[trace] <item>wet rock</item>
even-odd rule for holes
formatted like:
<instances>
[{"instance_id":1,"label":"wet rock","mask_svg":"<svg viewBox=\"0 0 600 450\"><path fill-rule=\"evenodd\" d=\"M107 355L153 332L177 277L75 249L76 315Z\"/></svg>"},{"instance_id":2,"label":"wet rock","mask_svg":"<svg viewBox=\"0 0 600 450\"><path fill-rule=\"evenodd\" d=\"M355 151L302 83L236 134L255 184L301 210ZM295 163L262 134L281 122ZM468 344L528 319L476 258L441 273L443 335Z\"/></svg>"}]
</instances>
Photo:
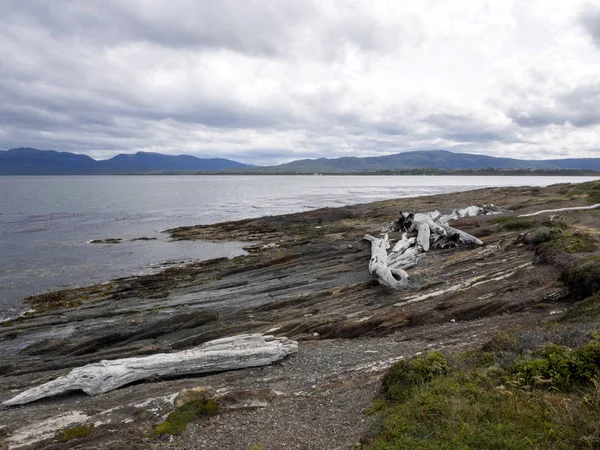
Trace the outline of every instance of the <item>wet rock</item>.
<instances>
[{"instance_id":1,"label":"wet rock","mask_svg":"<svg viewBox=\"0 0 600 450\"><path fill-rule=\"evenodd\" d=\"M88 241L88 243L93 244L118 244L124 241L120 238L107 238L105 239L96 239Z\"/></svg>"}]
</instances>

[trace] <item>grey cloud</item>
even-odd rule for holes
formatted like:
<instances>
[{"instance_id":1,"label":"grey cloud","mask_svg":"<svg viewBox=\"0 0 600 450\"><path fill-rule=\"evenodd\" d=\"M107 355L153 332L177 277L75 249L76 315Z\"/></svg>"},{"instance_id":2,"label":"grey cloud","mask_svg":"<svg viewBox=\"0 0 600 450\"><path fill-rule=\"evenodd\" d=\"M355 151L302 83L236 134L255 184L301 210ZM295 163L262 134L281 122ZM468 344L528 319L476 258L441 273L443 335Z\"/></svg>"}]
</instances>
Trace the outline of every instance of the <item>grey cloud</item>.
<instances>
[{"instance_id":1,"label":"grey cloud","mask_svg":"<svg viewBox=\"0 0 600 450\"><path fill-rule=\"evenodd\" d=\"M600 80L582 83L573 88L558 90L528 101L523 102L510 108L506 114L519 125L525 127L542 127L550 125L564 125L569 123L576 127L587 127L593 125L600 124Z\"/></svg>"},{"instance_id":2,"label":"grey cloud","mask_svg":"<svg viewBox=\"0 0 600 450\"><path fill-rule=\"evenodd\" d=\"M0 7L0 14L18 23L43 28L54 38L83 41L95 47L122 45L132 42L145 42L175 48L226 48L234 51L270 55L281 53L290 38L295 25L309 19L315 12L311 2L272 2L265 0L250 2L240 2L233 0L210 1L176 0L161 2L106 0L99 2L74 2L67 0L32 0L3 3Z\"/></svg>"},{"instance_id":3,"label":"grey cloud","mask_svg":"<svg viewBox=\"0 0 600 450\"><path fill-rule=\"evenodd\" d=\"M382 24L374 18L366 16L349 2L340 2L347 7L341 7L332 14L326 14L316 0L298 0L282 1L258 0L241 2L237 0L171 0L167 2L150 2L142 0L104 0L100 2L75 2L68 0L41 0L13 1L0 3L0 13L7 22L26 28L35 27L45 31L54 39L85 43L97 49L134 43L146 43L180 50L225 49L250 55L273 57L288 56L297 51L298 44L313 56L317 53L326 58L344 53L345 45L349 44L366 51L385 51L399 46L406 37L400 28Z\"/></svg>"},{"instance_id":4,"label":"grey cloud","mask_svg":"<svg viewBox=\"0 0 600 450\"><path fill-rule=\"evenodd\" d=\"M436 113L427 116L423 121L437 127L437 134L444 139L459 143L466 142L484 143L489 142L502 142L506 143L519 141L513 130L511 130L504 126L494 126L489 124L484 118L462 113Z\"/></svg>"},{"instance_id":5,"label":"grey cloud","mask_svg":"<svg viewBox=\"0 0 600 450\"><path fill-rule=\"evenodd\" d=\"M595 42L596 46L600 47L600 8L594 6L588 3L581 12L579 16L579 21L582 26L590 35Z\"/></svg>"},{"instance_id":6,"label":"grey cloud","mask_svg":"<svg viewBox=\"0 0 600 450\"><path fill-rule=\"evenodd\" d=\"M419 73L411 73L410 61L429 58L452 47L436 50L435 44L406 52L406 46L419 47L426 34L418 17L408 23L393 17L371 17L367 2L344 0L222 0L116 0L94 1L50 0L0 0L0 148L28 146L94 153L145 150L227 156L234 155L250 163L323 156L364 156L433 148L491 148L496 144L523 144L521 132L532 138L538 127L569 122L580 128L600 123L598 82L579 83L578 88L551 90L541 85L554 77L537 77L540 87L525 86L527 100L497 98L497 102L469 109L471 92L430 92L427 85L436 74L428 73L421 89ZM582 22L594 37L597 20L582 16ZM513 123L500 116L504 110ZM477 93L471 104L478 105Z\"/></svg>"}]
</instances>

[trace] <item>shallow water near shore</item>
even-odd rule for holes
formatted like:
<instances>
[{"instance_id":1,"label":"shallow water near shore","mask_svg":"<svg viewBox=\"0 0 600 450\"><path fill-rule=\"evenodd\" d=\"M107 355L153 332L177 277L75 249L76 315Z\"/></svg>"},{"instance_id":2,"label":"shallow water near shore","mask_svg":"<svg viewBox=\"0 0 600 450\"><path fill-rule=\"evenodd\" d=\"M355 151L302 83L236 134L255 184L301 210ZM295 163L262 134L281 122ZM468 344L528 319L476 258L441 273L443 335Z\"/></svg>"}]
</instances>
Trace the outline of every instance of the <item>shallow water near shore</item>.
<instances>
[{"instance_id":1,"label":"shallow water near shore","mask_svg":"<svg viewBox=\"0 0 600 450\"><path fill-rule=\"evenodd\" d=\"M496 186L547 185L566 182L576 183L596 179L588 177L376 176L93 176L19 177L0 177L0 320L20 313L22 297L45 291L102 282L118 277L146 273L160 269L165 261L172 263L226 256L230 257L243 253L241 243L173 242L160 230L174 227L304 211L329 206L341 206L395 198L437 194ZM117 238L123 240L117 244L88 244L91 239ZM132 240L143 236L152 240Z\"/></svg>"}]
</instances>

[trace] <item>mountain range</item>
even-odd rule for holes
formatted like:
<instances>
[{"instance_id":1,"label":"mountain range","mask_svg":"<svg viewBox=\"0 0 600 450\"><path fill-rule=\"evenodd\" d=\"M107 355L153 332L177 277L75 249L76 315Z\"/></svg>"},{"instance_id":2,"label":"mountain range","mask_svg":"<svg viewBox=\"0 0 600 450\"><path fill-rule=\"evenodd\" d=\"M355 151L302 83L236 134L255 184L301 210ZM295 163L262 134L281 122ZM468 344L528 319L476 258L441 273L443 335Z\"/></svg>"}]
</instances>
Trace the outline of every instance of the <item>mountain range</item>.
<instances>
[{"instance_id":1,"label":"mountain range","mask_svg":"<svg viewBox=\"0 0 600 450\"><path fill-rule=\"evenodd\" d=\"M133 154L120 154L106 160L97 160L85 155L49 150L45 151L31 148L18 148L0 152L0 175L43 175L108 174L129 174L192 171L210 171L233 170L252 167L248 165L223 158L199 158L182 154L177 156L146 152L140 152Z\"/></svg>"},{"instance_id":2,"label":"mountain range","mask_svg":"<svg viewBox=\"0 0 600 450\"><path fill-rule=\"evenodd\" d=\"M421 151L414 151L375 157L354 157L307 159L298 160L275 166L253 166L222 158L199 158L187 155L166 155L158 153L140 152L133 154L121 154L106 160L95 160L85 155L29 148L18 148L0 152L0 175L50 175L81 174L129 174L183 172L272 173L357 173L422 169L461 170L514 169L562 170L571 169L600 171L600 158L559 159L547 160L524 160L463 153L455 153L443 150Z\"/></svg>"}]
</instances>

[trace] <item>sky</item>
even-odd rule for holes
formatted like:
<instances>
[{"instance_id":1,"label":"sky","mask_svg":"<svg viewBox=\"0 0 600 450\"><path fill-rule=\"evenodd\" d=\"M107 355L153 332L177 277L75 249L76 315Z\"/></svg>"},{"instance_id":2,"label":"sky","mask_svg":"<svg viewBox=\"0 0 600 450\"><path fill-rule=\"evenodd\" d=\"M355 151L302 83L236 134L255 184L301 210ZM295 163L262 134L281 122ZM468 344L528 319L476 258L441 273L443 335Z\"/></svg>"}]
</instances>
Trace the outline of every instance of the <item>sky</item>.
<instances>
[{"instance_id":1,"label":"sky","mask_svg":"<svg viewBox=\"0 0 600 450\"><path fill-rule=\"evenodd\" d=\"M0 0L0 150L24 146L82 153L98 159L140 151L228 158L255 164L276 164L302 158L384 155L406 151L436 149L528 159L600 157L600 1L567 0L422 0L413 2L361 0Z\"/></svg>"}]
</instances>

